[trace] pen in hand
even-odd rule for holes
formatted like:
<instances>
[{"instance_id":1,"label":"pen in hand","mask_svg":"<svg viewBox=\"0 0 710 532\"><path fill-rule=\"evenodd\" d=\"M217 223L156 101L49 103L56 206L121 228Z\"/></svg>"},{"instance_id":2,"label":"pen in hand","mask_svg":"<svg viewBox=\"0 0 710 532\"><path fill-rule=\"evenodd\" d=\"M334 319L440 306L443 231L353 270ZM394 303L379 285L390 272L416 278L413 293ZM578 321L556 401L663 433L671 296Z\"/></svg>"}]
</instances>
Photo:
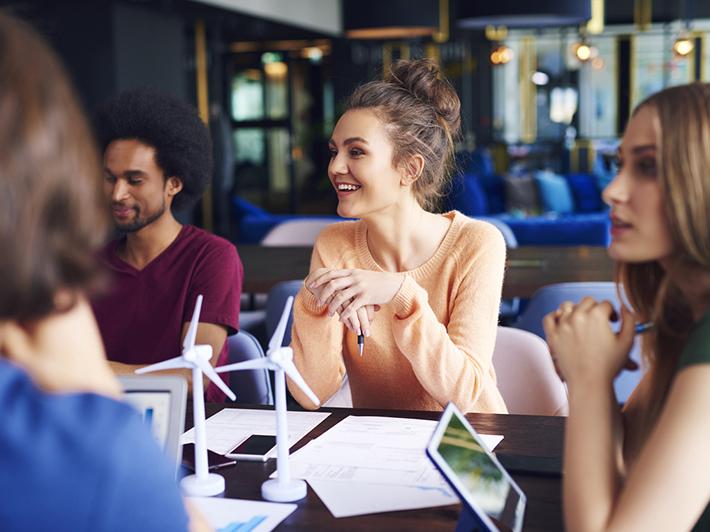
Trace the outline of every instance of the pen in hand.
<instances>
[{"instance_id":1,"label":"pen in hand","mask_svg":"<svg viewBox=\"0 0 710 532\"><path fill-rule=\"evenodd\" d=\"M359 354L361 356L363 355L364 343L364 335L360 334L359 334L357 339Z\"/></svg>"},{"instance_id":2,"label":"pen in hand","mask_svg":"<svg viewBox=\"0 0 710 532\"><path fill-rule=\"evenodd\" d=\"M642 334L651 330L654 328L654 323L651 321L646 321L648 322L639 323L635 325L635 334Z\"/></svg>"}]
</instances>

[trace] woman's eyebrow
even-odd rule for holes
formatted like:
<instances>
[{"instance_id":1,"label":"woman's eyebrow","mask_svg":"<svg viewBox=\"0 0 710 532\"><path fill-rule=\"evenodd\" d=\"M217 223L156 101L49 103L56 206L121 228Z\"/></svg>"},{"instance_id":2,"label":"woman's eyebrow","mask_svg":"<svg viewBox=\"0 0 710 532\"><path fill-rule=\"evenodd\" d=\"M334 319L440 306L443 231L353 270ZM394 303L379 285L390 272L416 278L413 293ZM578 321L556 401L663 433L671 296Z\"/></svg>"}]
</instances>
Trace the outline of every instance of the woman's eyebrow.
<instances>
[{"instance_id":1,"label":"woman's eyebrow","mask_svg":"<svg viewBox=\"0 0 710 532\"><path fill-rule=\"evenodd\" d=\"M636 154L646 151L651 150L656 150L656 148L655 144L647 144L649 145L645 145L635 146L632 150L633 153Z\"/></svg>"}]
</instances>

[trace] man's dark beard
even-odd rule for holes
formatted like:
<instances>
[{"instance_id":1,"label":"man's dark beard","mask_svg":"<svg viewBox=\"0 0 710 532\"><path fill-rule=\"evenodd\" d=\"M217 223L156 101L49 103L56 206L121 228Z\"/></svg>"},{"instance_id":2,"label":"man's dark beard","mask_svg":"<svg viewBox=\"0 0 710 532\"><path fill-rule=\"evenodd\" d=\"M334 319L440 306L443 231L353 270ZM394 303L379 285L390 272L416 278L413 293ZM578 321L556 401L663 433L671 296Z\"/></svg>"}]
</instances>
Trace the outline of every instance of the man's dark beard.
<instances>
[{"instance_id":1,"label":"man's dark beard","mask_svg":"<svg viewBox=\"0 0 710 532\"><path fill-rule=\"evenodd\" d=\"M123 233L130 233L135 232L149 225L155 221L162 216L165 211L165 204L164 201L160 209L151 215L144 219L137 217L135 221L131 223L127 224L120 224L116 223L116 229Z\"/></svg>"}]
</instances>

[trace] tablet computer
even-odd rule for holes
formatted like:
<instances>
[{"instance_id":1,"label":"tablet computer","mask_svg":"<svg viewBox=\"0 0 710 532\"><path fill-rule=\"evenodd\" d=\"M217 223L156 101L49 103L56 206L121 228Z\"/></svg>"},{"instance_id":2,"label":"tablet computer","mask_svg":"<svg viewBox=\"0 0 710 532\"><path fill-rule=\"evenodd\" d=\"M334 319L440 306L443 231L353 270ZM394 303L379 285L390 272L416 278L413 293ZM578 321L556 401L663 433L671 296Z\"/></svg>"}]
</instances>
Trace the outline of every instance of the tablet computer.
<instances>
[{"instance_id":1,"label":"tablet computer","mask_svg":"<svg viewBox=\"0 0 710 532\"><path fill-rule=\"evenodd\" d=\"M182 377L174 376L154 376L133 375L119 377L124 393L124 400L138 410L144 421L150 428L158 444L176 465L176 473L181 460L180 445L180 437L184 430L187 394L187 383Z\"/></svg>"},{"instance_id":2,"label":"tablet computer","mask_svg":"<svg viewBox=\"0 0 710 532\"><path fill-rule=\"evenodd\" d=\"M488 449L460 411L451 402L444 411L426 450L427 455L442 474L445 479L458 495L473 521L486 530L519 532L522 528L526 499L523 492Z\"/></svg>"}]
</instances>

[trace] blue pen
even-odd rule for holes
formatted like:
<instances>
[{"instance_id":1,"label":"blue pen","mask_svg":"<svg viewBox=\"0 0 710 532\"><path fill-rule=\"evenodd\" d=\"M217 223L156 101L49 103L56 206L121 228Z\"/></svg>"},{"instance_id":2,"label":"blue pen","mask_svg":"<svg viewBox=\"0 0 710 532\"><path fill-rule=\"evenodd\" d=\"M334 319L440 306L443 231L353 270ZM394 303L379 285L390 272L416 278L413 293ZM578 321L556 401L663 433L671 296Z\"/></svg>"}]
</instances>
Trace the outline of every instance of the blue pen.
<instances>
[{"instance_id":1,"label":"blue pen","mask_svg":"<svg viewBox=\"0 0 710 532\"><path fill-rule=\"evenodd\" d=\"M635 329L635 333L638 334L642 334L651 330L654 328L654 323L651 321L647 321L649 322L645 322L636 324Z\"/></svg>"},{"instance_id":2,"label":"blue pen","mask_svg":"<svg viewBox=\"0 0 710 532\"><path fill-rule=\"evenodd\" d=\"M364 343L364 335L360 334L357 339L358 347L359 351L359 355L362 356L363 355Z\"/></svg>"}]
</instances>

